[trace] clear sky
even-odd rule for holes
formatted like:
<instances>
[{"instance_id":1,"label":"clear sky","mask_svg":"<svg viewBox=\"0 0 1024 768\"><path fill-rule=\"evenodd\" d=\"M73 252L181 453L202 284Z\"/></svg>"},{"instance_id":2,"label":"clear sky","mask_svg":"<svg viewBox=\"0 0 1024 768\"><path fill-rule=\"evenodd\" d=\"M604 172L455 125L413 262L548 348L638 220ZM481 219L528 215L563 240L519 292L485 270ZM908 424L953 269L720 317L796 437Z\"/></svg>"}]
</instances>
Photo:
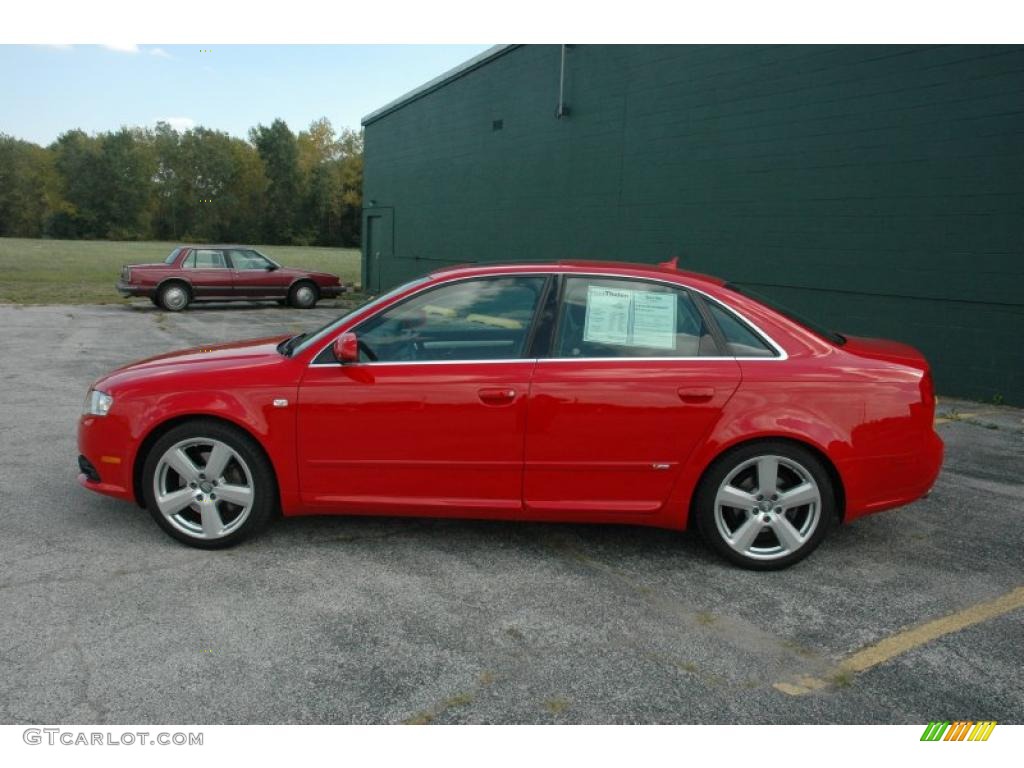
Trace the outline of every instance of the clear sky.
<instances>
[{"instance_id":1,"label":"clear sky","mask_svg":"<svg viewBox=\"0 0 1024 768\"><path fill-rule=\"evenodd\" d=\"M0 133L46 145L64 131L78 127L88 132L115 130L121 126L151 126L162 118L179 128L200 125L246 138L249 127L281 117L296 132L321 116L328 116L335 128L358 128L361 117L489 47L485 45L215 45L209 48L152 44L134 46L81 46L65 47L0 45Z\"/></svg>"}]
</instances>

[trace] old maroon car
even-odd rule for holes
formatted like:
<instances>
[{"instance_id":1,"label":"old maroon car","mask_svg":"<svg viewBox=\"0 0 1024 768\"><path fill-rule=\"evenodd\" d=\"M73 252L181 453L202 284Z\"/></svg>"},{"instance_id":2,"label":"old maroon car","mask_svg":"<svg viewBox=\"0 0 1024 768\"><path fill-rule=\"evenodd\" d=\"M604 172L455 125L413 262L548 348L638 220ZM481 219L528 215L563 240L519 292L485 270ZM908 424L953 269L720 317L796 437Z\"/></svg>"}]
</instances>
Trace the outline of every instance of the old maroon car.
<instances>
[{"instance_id":1,"label":"old maroon car","mask_svg":"<svg viewBox=\"0 0 1024 768\"><path fill-rule=\"evenodd\" d=\"M79 427L80 482L91 490L144 504L169 535L199 548L225 547L257 532L278 509L286 516L322 513L388 514L641 524L676 529L695 527L730 561L752 569L781 568L809 554L833 525L908 503L929 492L941 465L944 445L932 427L935 402L930 368L920 352L904 344L825 331L720 279L664 267L608 262L451 267L410 282L313 332L163 354L119 369L93 383Z\"/></svg>"},{"instance_id":2,"label":"old maroon car","mask_svg":"<svg viewBox=\"0 0 1024 768\"><path fill-rule=\"evenodd\" d=\"M125 265L116 287L123 296L146 296L155 304L169 311L183 311L192 301L273 300L303 309L312 308L320 298L334 297L345 290L337 275L283 267L252 247L237 245L204 245L176 247L162 263Z\"/></svg>"}]
</instances>

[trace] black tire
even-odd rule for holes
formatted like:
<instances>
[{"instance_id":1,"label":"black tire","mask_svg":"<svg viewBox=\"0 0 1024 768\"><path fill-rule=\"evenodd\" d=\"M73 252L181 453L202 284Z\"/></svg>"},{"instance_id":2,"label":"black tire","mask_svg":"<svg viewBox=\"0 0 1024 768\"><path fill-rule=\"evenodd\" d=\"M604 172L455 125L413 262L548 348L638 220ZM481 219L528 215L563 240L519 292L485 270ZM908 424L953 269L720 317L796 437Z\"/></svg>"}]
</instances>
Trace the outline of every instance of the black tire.
<instances>
[{"instance_id":1,"label":"black tire","mask_svg":"<svg viewBox=\"0 0 1024 768\"><path fill-rule=\"evenodd\" d=\"M313 283L309 281L300 281L290 288L288 298L288 303L293 307L299 309L312 309L316 304L319 299L319 292L317 286Z\"/></svg>"},{"instance_id":2,"label":"black tire","mask_svg":"<svg viewBox=\"0 0 1024 768\"><path fill-rule=\"evenodd\" d=\"M191 292L186 284L176 281L172 281L167 283L160 287L157 297L158 305L167 311L175 312L184 310L188 306L191 301Z\"/></svg>"},{"instance_id":3,"label":"black tire","mask_svg":"<svg viewBox=\"0 0 1024 768\"><path fill-rule=\"evenodd\" d=\"M759 571L783 569L807 557L824 539L837 520L836 490L829 473L815 453L795 443L774 440L745 444L722 455L707 469L698 486L692 509L698 529L703 537L722 557L743 568ZM770 465L772 457L781 458L777 475L780 486L787 477L791 490L799 484L816 485L819 501L779 512L782 507L775 507L770 496L757 502L759 488L756 484L759 459L767 459ZM755 504L769 504L770 509L755 507L747 511L725 505L716 511L716 498L726 479L730 479L730 489L734 489L733 480L748 483L746 490L753 496ZM731 520L735 521L736 544L740 543L740 525L752 519L756 525L752 530L759 531L744 552L738 551L726 536ZM776 526L788 522L796 529L807 525L806 535L793 551L788 551L783 539L775 534ZM777 544L778 554L772 554L772 540ZM810 519L816 509L816 517L812 525Z\"/></svg>"},{"instance_id":4,"label":"black tire","mask_svg":"<svg viewBox=\"0 0 1024 768\"><path fill-rule=\"evenodd\" d=\"M279 299L275 301L280 306L284 307L288 306L288 300L286 299Z\"/></svg>"},{"instance_id":5,"label":"black tire","mask_svg":"<svg viewBox=\"0 0 1024 768\"><path fill-rule=\"evenodd\" d=\"M188 545L203 549L218 549L232 546L255 535L265 528L278 509L278 492L273 468L259 444L250 436L240 429L216 420L196 419L176 426L169 430L152 445L145 459L141 481L145 505L159 526L172 537ZM241 458L251 476L252 502L247 515L241 523L228 534L218 538L208 539L189 534L181 529L181 521L174 523L160 511L156 498L156 475L165 453L175 445L191 440L213 440L225 444ZM226 508L222 499L218 504L223 520L228 519L224 513L230 514L230 503ZM241 465L229 465L227 472L244 472ZM202 517L190 507L182 511L183 515Z\"/></svg>"},{"instance_id":6,"label":"black tire","mask_svg":"<svg viewBox=\"0 0 1024 768\"><path fill-rule=\"evenodd\" d=\"M153 305L160 307L161 305L159 299L155 296L150 297L150 299Z\"/></svg>"}]
</instances>

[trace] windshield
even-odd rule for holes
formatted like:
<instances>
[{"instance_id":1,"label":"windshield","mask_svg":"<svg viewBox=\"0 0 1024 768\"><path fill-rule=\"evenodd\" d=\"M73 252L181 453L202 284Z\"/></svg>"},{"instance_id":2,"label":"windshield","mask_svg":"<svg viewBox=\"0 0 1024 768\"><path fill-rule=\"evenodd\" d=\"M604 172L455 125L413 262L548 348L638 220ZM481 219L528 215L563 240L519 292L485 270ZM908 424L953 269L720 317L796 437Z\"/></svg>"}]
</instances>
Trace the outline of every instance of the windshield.
<instances>
[{"instance_id":1,"label":"windshield","mask_svg":"<svg viewBox=\"0 0 1024 768\"><path fill-rule=\"evenodd\" d=\"M318 329L307 334L302 334L302 340L289 353L293 355L313 345L329 334L342 323L358 313L368 312L373 308L389 300L394 296L415 286L429 281L429 277L420 277L393 289L354 308L347 313L333 320Z\"/></svg>"},{"instance_id":2,"label":"windshield","mask_svg":"<svg viewBox=\"0 0 1024 768\"><path fill-rule=\"evenodd\" d=\"M846 339L842 334L825 327L794 310L758 292L734 283L727 283L724 287L740 294L752 298L816 334L835 344L842 345L846 343Z\"/></svg>"},{"instance_id":3,"label":"windshield","mask_svg":"<svg viewBox=\"0 0 1024 768\"><path fill-rule=\"evenodd\" d=\"M168 265L173 264L178 254L181 249L176 247L165 259L163 263Z\"/></svg>"}]
</instances>

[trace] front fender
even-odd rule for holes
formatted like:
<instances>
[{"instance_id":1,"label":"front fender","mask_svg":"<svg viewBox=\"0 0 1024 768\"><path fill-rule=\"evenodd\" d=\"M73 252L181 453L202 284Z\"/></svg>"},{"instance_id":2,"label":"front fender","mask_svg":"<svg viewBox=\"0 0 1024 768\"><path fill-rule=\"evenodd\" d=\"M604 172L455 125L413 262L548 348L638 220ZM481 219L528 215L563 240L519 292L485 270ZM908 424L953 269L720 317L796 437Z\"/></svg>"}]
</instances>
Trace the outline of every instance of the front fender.
<instances>
[{"instance_id":1,"label":"front fender","mask_svg":"<svg viewBox=\"0 0 1024 768\"><path fill-rule=\"evenodd\" d=\"M243 430L257 441L267 455L274 469L281 498L282 509L286 513L295 506L298 498L298 481L295 454L295 424L294 405L297 401L297 386L285 391L279 384L263 388L247 387L245 391L235 392L226 389L174 392L131 401L131 407L135 412L125 414L127 423L132 425L131 441L135 448L129 462L135 469L134 477L138 478L145 452L166 425L190 418L217 418L228 422ZM292 407L275 407L272 402L282 399L282 394Z\"/></svg>"}]
</instances>

